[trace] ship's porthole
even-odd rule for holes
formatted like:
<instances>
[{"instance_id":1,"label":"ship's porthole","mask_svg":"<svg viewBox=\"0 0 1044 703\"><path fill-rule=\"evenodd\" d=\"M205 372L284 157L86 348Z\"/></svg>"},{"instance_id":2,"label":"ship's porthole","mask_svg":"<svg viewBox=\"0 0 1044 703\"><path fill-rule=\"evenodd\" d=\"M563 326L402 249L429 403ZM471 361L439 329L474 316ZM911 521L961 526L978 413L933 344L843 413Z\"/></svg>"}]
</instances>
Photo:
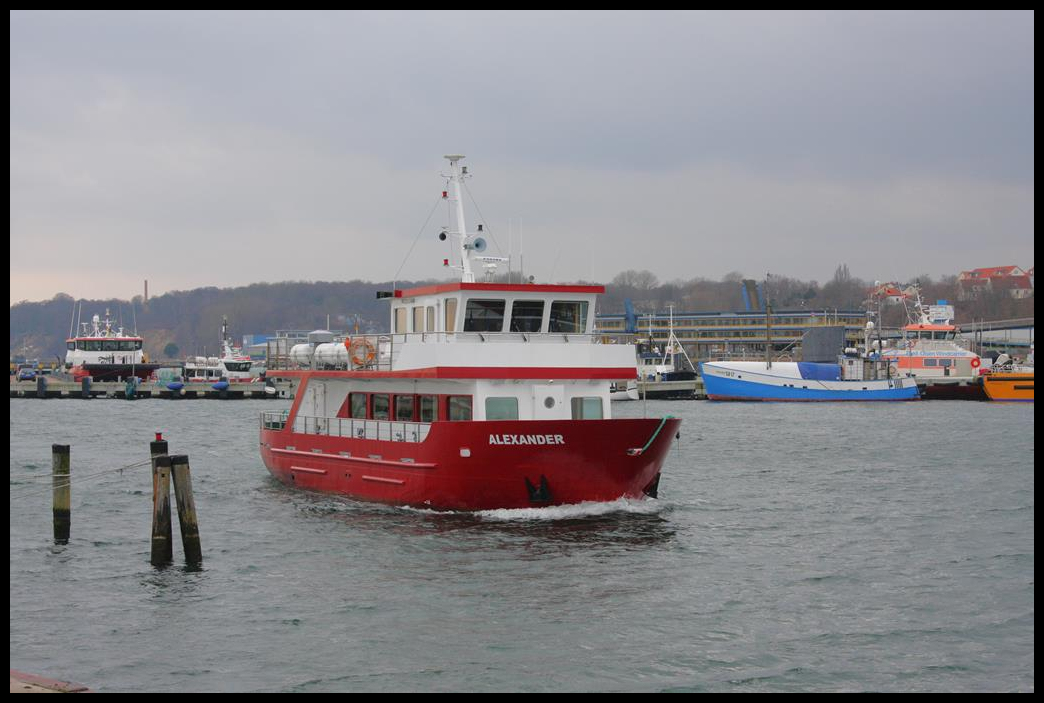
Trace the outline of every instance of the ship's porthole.
<instances>
[{"instance_id":1,"label":"ship's porthole","mask_svg":"<svg viewBox=\"0 0 1044 703\"><path fill-rule=\"evenodd\" d=\"M555 399L552 397L546 397L544 403L545 407L549 409L553 408L555 405Z\"/></svg>"}]
</instances>

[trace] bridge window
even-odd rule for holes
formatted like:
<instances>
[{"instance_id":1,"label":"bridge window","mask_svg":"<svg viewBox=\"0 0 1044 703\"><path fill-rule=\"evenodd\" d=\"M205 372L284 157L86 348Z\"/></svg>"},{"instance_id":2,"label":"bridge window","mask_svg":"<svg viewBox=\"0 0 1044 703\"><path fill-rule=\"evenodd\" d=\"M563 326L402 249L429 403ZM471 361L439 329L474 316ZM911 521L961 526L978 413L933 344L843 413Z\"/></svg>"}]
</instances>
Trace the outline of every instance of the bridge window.
<instances>
[{"instance_id":1,"label":"bridge window","mask_svg":"<svg viewBox=\"0 0 1044 703\"><path fill-rule=\"evenodd\" d=\"M406 332L407 316L407 310L403 307L395 308L394 333L401 334Z\"/></svg>"},{"instance_id":2,"label":"bridge window","mask_svg":"<svg viewBox=\"0 0 1044 703\"><path fill-rule=\"evenodd\" d=\"M413 333L419 333L424 331L424 323L425 315L423 306L414 306L412 310L413 314Z\"/></svg>"},{"instance_id":3,"label":"bridge window","mask_svg":"<svg viewBox=\"0 0 1044 703\"><path fill-rule=\"evenodd\" d=\"M465 332L502 332L504 326L505 300L481 300L469 299L466 308L463 328Z\"/></svg>"},{"instance_id":4,"label":"bridge window","mask_svg":"<svg viewBox=\"0 0 1044 703\"><path fill-rule=\"evenodd\" d=\"M445 332L455 332L455 320L457 309L457 298L447 298L445 301Z\"/></svg>"},{"instance_id":5,"label":"bridge window","mask_svg":"<svg viewBox=\"0 0 1044 703\"><path fill-rule=\"evenodd\" d=\"M539 333L541 329L544 305L544 301L514 301L512 305L510 331L528 333Z\"/></svg>"},{"instance_id":6,"label":"bridge window","mask_svg":"<svg viewBox=\"0 0 1044 703\"><path fill-rule=\"evenodd\" d=\"M551 307L549 331L563 333L581 333L585 332L588 307L588 301L553 301Z\"/></svg>"},{"instance_id":7,"label":"bridge window","mask_svg":"<svg viewBox=\"0 0 1044 703\"><path fill-rule=\"evenodd\" d=\"M515 397L489 397L485 399L486 420L517 420L519 416L518 413L518 399Z\"/></svg>"}]
</instances>

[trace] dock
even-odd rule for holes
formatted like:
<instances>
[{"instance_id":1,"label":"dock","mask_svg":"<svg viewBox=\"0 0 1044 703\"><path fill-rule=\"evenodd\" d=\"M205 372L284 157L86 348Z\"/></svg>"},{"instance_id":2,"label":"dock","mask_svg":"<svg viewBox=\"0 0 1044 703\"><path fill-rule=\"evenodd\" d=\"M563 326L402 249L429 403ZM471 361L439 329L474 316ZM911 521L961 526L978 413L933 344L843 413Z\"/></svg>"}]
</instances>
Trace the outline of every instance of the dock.
<instances>
[{"instance_id":1,"label":"dock","mask_svg":"<svg viewBox=\"0 0 1044 703\"><path fill-rule=\"evenodd\" d=\"M165 384L154 382L141 383L133 392L137 399L151 398L178 399L212 399L225 400L248 399L293 399L295 384L287 379L271 380L268 384L262 382L254 383L230 384L226 390L215 390L211 384L187 384L182 390L169 390ZM127 399L127 387L124 381L100 381L91 383L87 391L79 382L48 378L45 388L41 390L35 381L10 381L10 398L60 398L83 399L85 392L92 398L104 398ZM266 385L273 387L275 392L266 392Z\"/></svg>"},{"instance_id":2,"label":"dock","mask_svg":"<svg viewBox=\"0 0 1044 703\"><path fill-rule=\"evenodd\" d=\"M700 376L694 379L682 380L654 380L638 379L637 383L639 398L644 398L648 392L650 399L657 398L684 399L705 399L706 397L703 380Z\"/></svg>"}]
</instances>

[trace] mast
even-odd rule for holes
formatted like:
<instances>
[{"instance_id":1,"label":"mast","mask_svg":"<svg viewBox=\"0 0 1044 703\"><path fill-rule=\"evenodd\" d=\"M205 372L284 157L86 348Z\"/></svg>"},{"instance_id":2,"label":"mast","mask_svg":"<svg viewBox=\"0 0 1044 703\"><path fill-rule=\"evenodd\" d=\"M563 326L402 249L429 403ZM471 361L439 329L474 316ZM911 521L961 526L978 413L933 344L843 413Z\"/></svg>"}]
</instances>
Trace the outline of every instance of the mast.
<instances>
[{"instance_id":1,"label":"mast","mask_svg":"<svg viewBox=\"0 0 1044 703\"><path fill-rule=\"evenodd\" d=\"M766 274L765 298L766 328L766 369L771 369L772 365L771 320L771 316L772 312L768 287L768 279L771 274Z\"/></svg>"},{"instance_id":2,"label":"mast","mask_svg":"<svg viewBox=\"0 0 1044 703\"><path fill-rule=\"evenodd\" d=\"M467 170L458 163L465 155L445 155L445 158L450 161L451 173L449 177L452 193L451 199L455 201L456 219L456 230L452 234L458 238L462 267L461 282L470 283L475 280L470 261L470 252L473 247L468 241L461 190L461 181Z\"/></svg>"}]
</instances>

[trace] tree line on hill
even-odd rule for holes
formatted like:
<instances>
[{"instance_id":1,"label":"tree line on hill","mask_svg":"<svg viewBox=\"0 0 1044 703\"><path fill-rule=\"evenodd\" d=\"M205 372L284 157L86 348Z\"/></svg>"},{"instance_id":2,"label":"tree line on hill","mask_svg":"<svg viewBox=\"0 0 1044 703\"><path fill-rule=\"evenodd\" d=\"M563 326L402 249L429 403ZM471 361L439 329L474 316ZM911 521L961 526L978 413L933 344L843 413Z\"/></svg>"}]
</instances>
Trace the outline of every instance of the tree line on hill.
<instances>
[{"instance_id":1,"label":"tree line on hill","mask_svg":"<svg viewBox=\"0 0 1044 703\"><path fill-rule=\"evenodd\" d=\"M222 317L228 318L231 337L238 343L245 334L272 335L278 330L306 330L328 328L341 331L371 333L388 330L388 302L376 299L375 291L391 289L392 284L355 280L344 282L299 282L261 283L235 288L203 288L168 293L145 300L139 295L132 300L76 300L63 292L44 302L21 302L10 307L10 357L22 356L43 361L64 360L66 338L78 312L82 321L89 321L94 314L104 315L106 307L129 332L135 328L144 339L149 358L174 360L189 355L218 354ZM678 312L746 310L742 291L743 273L731 271L719 280L700 278L662 282L650 271L626 270L614 277L599 300L599 313L622 313L629 298L638 314L665 311L670 305ZM774 309L865 310L872 283L852 276L845 263L836 268L833 278L822 285L777 274L756 277ZM1033 297L1015 301L1004 291L982 294L975 300L960 301L956 275L934 281L924 274L911 283L919 284L925 304L944 299L955 305L958 323L979 319L994 320L1033 316ZM883 307L884 324L894 326L906 323L906 312L898 305ZM400 288L427 285L438 281L397 282Z\"/></svg>"}]
</instances>

